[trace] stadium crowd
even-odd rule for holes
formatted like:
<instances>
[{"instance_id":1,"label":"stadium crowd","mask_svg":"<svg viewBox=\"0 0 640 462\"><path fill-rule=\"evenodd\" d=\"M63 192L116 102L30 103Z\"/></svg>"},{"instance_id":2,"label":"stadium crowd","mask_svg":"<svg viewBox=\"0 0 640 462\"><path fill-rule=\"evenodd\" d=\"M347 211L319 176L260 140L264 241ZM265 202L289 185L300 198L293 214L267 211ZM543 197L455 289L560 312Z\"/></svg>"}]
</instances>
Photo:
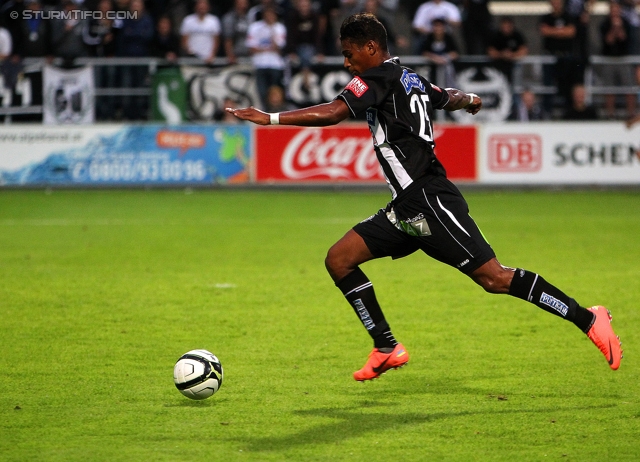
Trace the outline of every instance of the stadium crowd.
<instances>
[{"instance_id":1,"label":"stadium crowd","mask_svg":"<svg viewBox=\"0 0 640 462\"><path fill-rule=\"evenodd\" d=\"M484 55L511 80L516 63L529 53L529 40L511 17L494 18L486 0L256 0L100 0L5 0L0 8L0 67L5 87L10 87L20 73L23 57L41 57L71 68L78 57L158 57L174 63L179 57L194 57L207 64L226 59L230 65L245 60L254 66L261 107L267 109L274 104L287 105L286 71L291 63L299 67L305 82L310 78L312 63L323 61L324 56L340 56L337 32L341 19L354 12L367 11L375 14L387 28L392 54L424 56L425 63L442 69L445 80L437 83L444 86L455 86L456 75L455 64L461 55ZM515 99L511 119L524 121L566 117L575 120L630 118L636 115L637 94L622 95L623 115L617 108L620 104L615 93L604 96L603 105L596 110L585 99L584 82L589 56L622 57L640 54L640 19L636 9L640 0L611 0L608 16L598 19L599 43L590 43L589 26L596 20L591 13L595 0L549 0L551 12L539 18L537 31L541 45L541 53L555 57L556 63L543 67L543 84L557 87L556 94L537 95L527 87ZM101 67L96 76L99 86L134 88L148 85L148 70L142 66ZM628 63L604 65L597 75L604 87L630 87L638 84L640 69ZM134 99L126 108L118 107L114 99L101 104L98 118L102 120L124 119L141 120L147 117L146 101ZM96 12L79 16L77 11ZM75 14L54 15L61 11Z\"/></svg>"}]
</instances>

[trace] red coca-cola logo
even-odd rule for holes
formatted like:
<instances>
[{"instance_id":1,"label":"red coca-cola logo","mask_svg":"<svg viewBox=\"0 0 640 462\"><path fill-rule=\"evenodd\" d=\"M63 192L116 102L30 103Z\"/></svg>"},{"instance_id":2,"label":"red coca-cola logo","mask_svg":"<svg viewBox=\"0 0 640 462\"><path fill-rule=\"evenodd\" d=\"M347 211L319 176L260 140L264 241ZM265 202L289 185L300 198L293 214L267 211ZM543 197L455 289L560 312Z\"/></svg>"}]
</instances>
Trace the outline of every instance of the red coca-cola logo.
<instances>
[{"instance_id":1,"label":"red coca-cola logo","mask_svg":"<svg viewBox=\"0 0 640 462\"><path fill-rule=\"evenodd\" d=\"M368 129L363 127L339 128L314 128L279 129L259 131L257 146L258 150L258 179L317 180L377 180L383 178L373 147L372 140ZM280 151L281 155L277 167L273 161L273 154L266 156L260 154L264 147L272 153Z\"/></svg>"}]
</instances>

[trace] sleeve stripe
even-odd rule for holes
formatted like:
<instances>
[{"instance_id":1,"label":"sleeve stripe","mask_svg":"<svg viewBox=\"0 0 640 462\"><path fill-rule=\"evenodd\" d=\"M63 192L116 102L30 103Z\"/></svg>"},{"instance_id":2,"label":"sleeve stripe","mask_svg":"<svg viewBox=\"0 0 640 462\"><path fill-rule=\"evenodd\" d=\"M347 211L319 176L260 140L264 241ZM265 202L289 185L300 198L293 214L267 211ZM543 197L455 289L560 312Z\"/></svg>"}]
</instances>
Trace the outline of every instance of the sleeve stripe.
<instances>
[{"instance_id":1,"label":"sleeve stripe","mask_svg":"<svg viewBox=\"0 0 640 462\"><path fill-rule=\"evenodd\" d=\"M356 117L356 115L355 113L349 104L349 103L345 97L343 97L345 96L341 94L336 97L342 99L347 105L350 111L354 118Z\"/></svg>"}]
</instances>

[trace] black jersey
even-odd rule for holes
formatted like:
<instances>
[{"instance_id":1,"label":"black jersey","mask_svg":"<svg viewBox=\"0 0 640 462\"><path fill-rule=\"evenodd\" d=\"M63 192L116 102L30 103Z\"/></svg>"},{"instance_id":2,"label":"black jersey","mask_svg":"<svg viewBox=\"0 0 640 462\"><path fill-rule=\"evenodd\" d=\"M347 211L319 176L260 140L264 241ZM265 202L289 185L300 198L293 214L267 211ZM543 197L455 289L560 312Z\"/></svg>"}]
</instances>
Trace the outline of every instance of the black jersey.
<instances>
[{"instance_id":1,"label":"black jersey","mask_svg":"<svg viewBox=\"0 0 640 462\"><path fill-rule=\"evenodd\" d=\"M442 109L449 100L448 92L432 84L409 68L401 66L397 57L386 61L380 66L369 69L353 79L337 97L345 101L354 117L366 111L367 121L372 134L375 151L394 199L413 184L415 180L426 176L430 169L436 168L443 172L442 166L435 158L432 119L434 109Z\"/></svg>"}]
</instances>

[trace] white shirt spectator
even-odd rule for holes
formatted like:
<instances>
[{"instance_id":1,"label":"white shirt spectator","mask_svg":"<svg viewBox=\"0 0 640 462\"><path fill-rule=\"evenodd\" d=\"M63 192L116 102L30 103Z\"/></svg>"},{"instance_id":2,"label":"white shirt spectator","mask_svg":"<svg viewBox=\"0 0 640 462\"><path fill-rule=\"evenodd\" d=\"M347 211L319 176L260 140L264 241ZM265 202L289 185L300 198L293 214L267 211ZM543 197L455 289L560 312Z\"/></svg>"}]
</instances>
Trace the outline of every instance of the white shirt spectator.
<instances>
[{"instance_id":1,"label":"white shirt spectator","mask_svg":"<svg viewBox=\"0 0 640 462\"><path fill-rule=\"evenodd\" d=\"M219 19L215 16L211 14L206 14L201 21L197 14L192 14L185 17L181 25L180 34L187 37L187 51L201 59L206 60L213 58L212 54L214 49L214 45L219 38L221 31L221 27Z\"/></svg>"},{"instance_id":2,"label":"white shirt spectator","mask_svg":"<svg viewBox=\"0 0 640 462\"><path fill-rule=\"evenodd\" d=\"M461 21L461 13L456 5L445 0L433 0L421 4L416 13L413 20L412 27L423 34L430 33L432 29L432 21L438 18L443 19L450 26L458 26Z\"/></svg>"},{"instance_id":3,"label":"white shirt spectator","mask_svg":"<svg viewBox=\"0 0 640 462\"><path fill-rule=\"evenodd\" d=\"M0 60L4 59L12 53L12 39L10 34L8 30L4 28L0 27Z\"/></svg>"},{"instance_id":4,"label":"white shirt spectator","mask_svg":"<svg viewBox=\"0 0 640 462\"><path fill-rule=\"evenodd\" d=\"M281 49L286 45L286 27L281 23L277 22L271 25L268 24L262 20L250 24L247 33L247 39L246 43L248 48L264 49L252 55L252 62L255 68L285 69L285 62L281 54L276 51L270 50L269 47L274 43Z\"/></svg>"}]
</instances>

